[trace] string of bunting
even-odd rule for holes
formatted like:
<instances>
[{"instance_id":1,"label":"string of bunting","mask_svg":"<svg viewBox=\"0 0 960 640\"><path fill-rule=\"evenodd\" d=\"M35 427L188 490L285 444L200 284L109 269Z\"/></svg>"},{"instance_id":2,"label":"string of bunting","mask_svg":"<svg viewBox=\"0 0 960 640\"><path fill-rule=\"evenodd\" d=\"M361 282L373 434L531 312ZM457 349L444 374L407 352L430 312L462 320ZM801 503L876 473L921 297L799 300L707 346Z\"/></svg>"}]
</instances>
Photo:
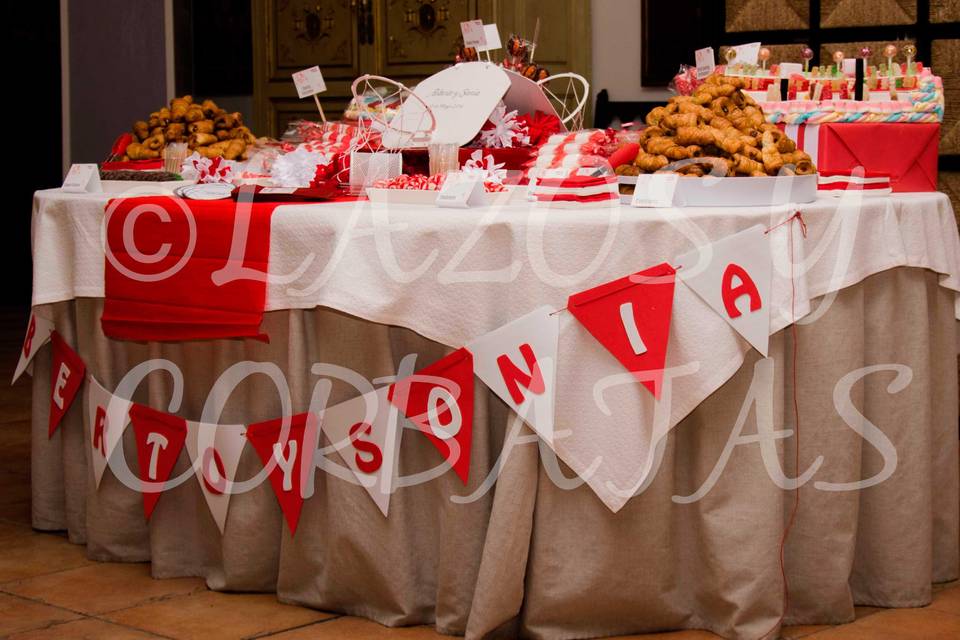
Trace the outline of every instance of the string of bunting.
<instances>
[{"instance_id":1,"label":"string of bunting","mask_svg":"<svg viewBox=\"0 0 960 640\"><path fill-rule=\"evenodd\" d=\"M479 378L553 448L554 440L554 406L560 311L568 311L657 400L660 396L669 339L675 287L677 277L765 357L768 353L772 259L768 233L796 220L806 237L803 216L798 212L768 230L759 224L676 257L673 264L661 263L570 296L564 310L543 306L478 338L406 378L312 414L306 413L248 425L209 424L187 420L116 396L87 374L82 359L54 328L54 322L32 313L14 379L30 368L32 358L46 341L52 342L49 433L51 439L86 379L88 414L84 422L91 451L97 488L129 424L133 426L145 518L150 518L182 450L186 448L211 514L222 534L225 530L231 492L242 452L247 443L254 448L265 470L291 533L295 534L304 498L311 494L315 457L321 450L321 434L345 464L384 516L388 515L402 432L399 413L411 422L435 447L465 486L469 482L474 404L474 376ZM791 288L793 284L792 226L790 227Z\"/></svg>"}]
</instances>

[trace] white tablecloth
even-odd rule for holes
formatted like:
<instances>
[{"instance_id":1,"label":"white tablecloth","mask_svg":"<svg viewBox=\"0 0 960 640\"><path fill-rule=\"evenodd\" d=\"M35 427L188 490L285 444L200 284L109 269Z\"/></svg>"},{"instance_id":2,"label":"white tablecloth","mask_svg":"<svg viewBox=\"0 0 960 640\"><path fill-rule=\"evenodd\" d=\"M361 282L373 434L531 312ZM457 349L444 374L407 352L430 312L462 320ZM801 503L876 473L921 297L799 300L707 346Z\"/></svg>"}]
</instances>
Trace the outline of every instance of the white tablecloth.
<instances>
[{"instance_id":1,"label":"white tablecloth","mask_svg":"<svg viewBox=\"0 0 960 640\"><path fill-rule=\"evenodd\" d=\"M362 203L282 206L272 219L267 310L327 306L371 321L410 328L430 339L457 347L544 304L563 309L568 295L667 260L690 249L757 224L773 227L800 209L810 231L805 240L793 226L795 267L791 286L789 226L781 226L769 234L774 261L771 334L790 324L792 317L815 319L821 310L810 308L810 300L855 284L870 275L897 266L923 267L941 274L940 285L960 293L960 240L948 198L939 192L878 198L821 199L811 204L765 208L615 209L561 210L527 204L463 211L404 205L386 207ZM556 452L616 512L646 479L656 446L670 429L738 370L750 346L693 292L677 284L666 367L675 373L670 390L657 404L649 393L638 393L625 371L569 314L562 313L556 403ZM33 304L37 306L78 297L104 297L102 229L104 203L118 193L75 195L49 190L36 193L33 217L34 283Z\"/></svg>"}]
</instances>

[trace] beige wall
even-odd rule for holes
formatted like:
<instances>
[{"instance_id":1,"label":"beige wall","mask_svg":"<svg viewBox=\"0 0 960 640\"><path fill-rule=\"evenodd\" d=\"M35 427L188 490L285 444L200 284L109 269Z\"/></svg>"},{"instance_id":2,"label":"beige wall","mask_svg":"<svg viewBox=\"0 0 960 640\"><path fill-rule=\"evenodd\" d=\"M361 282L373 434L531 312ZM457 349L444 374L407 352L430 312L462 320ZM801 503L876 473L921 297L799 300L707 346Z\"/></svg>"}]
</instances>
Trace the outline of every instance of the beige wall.
<instances>
[{"instance_id":1,"label":"beige wall","mask_svg":"<svg viewBox=\"0 0 960 640\"><path fill-rule=\"evenodd\" d=\"M601 89L607 89L612 101L665 100L670 94L663 89L644 88L641 83L641 2L637 0L592 0L591 12L592 18L592 82L591 93L595 96Z\"/></svg>"}]
</instances>

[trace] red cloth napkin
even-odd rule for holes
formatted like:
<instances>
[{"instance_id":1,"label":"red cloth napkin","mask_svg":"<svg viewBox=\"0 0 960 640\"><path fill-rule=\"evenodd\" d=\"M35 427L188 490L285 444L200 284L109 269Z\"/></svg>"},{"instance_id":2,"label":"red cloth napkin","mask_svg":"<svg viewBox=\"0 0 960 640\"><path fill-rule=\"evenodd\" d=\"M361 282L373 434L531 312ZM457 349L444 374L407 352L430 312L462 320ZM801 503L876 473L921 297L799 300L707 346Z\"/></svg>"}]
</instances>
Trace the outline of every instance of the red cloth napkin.
<instances>
[{"instance_id":1,"label":"red cloth napkin","mask_svg":"<svg viewBox=\"0 0 960 640\"><path fill-rule=\"evenodd\" d=\"M113 199L107 204L106 235L109 254L105 262L105 303L101 321L104 334L111 338L141 341L172 341L245 337L266 338L259 330L265 305L266 285L263 280L237 279L219 286L213 282L211 275L226 266L229 258L238 206L234 200L207 201L187 200L166 196ZM242 265L266 273L268 265L271 215L279 203L265 202L241 205L250 208L250 220ZM147 256L166 250L167 256L154 262L132 256L137 251ZM189 251L190 228L187 211L195 222L195 246ZM124 226L132 228L133 248L124 245ZM189 255L180 267L175 267L185 254ZM154 277L145 281L139 274ZM166 271L173 272L165 277L158 277Z\"/></svg>"}]
</instances>

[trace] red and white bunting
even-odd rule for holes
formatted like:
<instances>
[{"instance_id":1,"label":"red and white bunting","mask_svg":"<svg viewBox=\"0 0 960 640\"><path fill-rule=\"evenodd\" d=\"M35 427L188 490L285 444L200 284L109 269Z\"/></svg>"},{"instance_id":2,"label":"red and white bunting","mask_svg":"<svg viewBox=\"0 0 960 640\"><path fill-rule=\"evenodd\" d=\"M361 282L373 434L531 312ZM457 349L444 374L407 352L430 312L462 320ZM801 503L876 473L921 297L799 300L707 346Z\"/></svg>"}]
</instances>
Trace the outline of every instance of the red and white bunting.
<instances>
[{"instance_id":1,"label":"red and white bunting","mask_svg":"<svg viewBox=\"0 0 960 640\"><path fill-rule=\"evenodd\" d=\"M669 337L675 280L675 271L669 264L664 263L570 296L567 306L572 315L632 374L659 399Z\"/></svg>"},{"instance_id":2,"label":"red and white bunting","mask_svg":"<svg viewBox=\"0 0 960 640\"><path fill-rule=\"evenodd\" d=\"M472 341L466 347L473 355L476 375L495 393L507 403L549 445L553 445L555 388L559 327L559 316L547 305Z\"/></svg>"},{"instance_id":3,"label":"red and white bunting","mask_svg":"<svg viewBox=\"0 0 960 640\"><path fill-rule=\"evenodd\" d=\"M25 337L22 346L19 359L11 384L15 383L25 370L32 372L31 361L39 350L50 338L54 330L53 322L37 315L35 312L31 312Z\"/></svg>"},{"instance_id":4,"label":"red and white bunting","mask_svg":"<svg viewBox=\"0 0 960 640\"><path fill-rule=\"evenodd\" d=\"M246 441L244 425L220 425L189 421L186 424L187 430L186 447L203 494L215 522L220 532L224 534L233 482Z\"/></svg>"},{"instance_id":5,"label":"red and white bunting","mask_svg":"<svg viewBox=\"0 0 960 640\"><path fill-rule=\"evenodd\" d=\"M129 412L133 402L114 395L101 386L92 376L88 376L87 401L88 418L86 422L87 430L87 441L91 447L91 456L96 485L98 489L111 456L121 440L125 430L130 421Z\"/></svg>"},{"instance_id":6,"label":"red and white bunting","mask_svg":"<svg viewBox=\"0 0 960 640\"><path fill-rule=\"evenodd\" d=\"M770 244L762 225L756 225L743 231L677 257L680 279L708 304L763 355L767 355L770 330L770 298L772 267Z\"/></svg>"},{"instance_id":7,"label":"red and white bunting","mask_svg":"<svg viewBox=\"0 0 960 640\"><path fill-rule=\"evenodd\" d=\"M388 393L389 401L423 432L449 463L465 486L468 480L472 439L472 425L474 398L473 356L466 348L461 348L408 377L392 385Z\"/></svg>"},{"instance_id":8,"label":"red and white bunting","mask_svg":"<svg viewBox=\"0 0 960 640\"><path fill-rule=\"evenodd\" d=\"M135 434L139 472L145 517L149 520L183 448L187 432L186 421L182 418L135 403L128 412Z\"/></svg>"},{"instance_id":9,"label":"red and white bunting","mask_svg":"<svg viewBox=\"0 0 960 640\"><path fill-rule=\"evenodd\" d=\"M85 365L80 357L63 339L58 332L52 331L51 338L53 347L51 369L51 392L48 428L48 439L52 437L63 417L71 405L82 384L85 374Z\"/></svg>"},{"instance_id":10,"label":"red and white bunting","mask_svg":"<svg viewBox=\"0 0 960 640\"><path fill-rule=\"evenodd\" d=\"M393 491L399 449L402 432L398 425L398 412L388 399L389 387L385 386L329 408L324 411L321 417L321 428L332 446L368 493L384 516L388 515L390 498Z\"/></svg>"},{"instance_id":11,"label":"red and white bunting","mask_svg":"<svg viewBox=\"0 0 960 640\"><path fill-rule=\"evenodd\" d=\"M268 476L291 533L295 535L305 495L304 490L311 485L308 481L314 472L314 456L318 443L317 417L310 413L305 413L249 425L246 431L246 437L255 449L264 467L268 469Z\"/></svg>"}]
</instances>

